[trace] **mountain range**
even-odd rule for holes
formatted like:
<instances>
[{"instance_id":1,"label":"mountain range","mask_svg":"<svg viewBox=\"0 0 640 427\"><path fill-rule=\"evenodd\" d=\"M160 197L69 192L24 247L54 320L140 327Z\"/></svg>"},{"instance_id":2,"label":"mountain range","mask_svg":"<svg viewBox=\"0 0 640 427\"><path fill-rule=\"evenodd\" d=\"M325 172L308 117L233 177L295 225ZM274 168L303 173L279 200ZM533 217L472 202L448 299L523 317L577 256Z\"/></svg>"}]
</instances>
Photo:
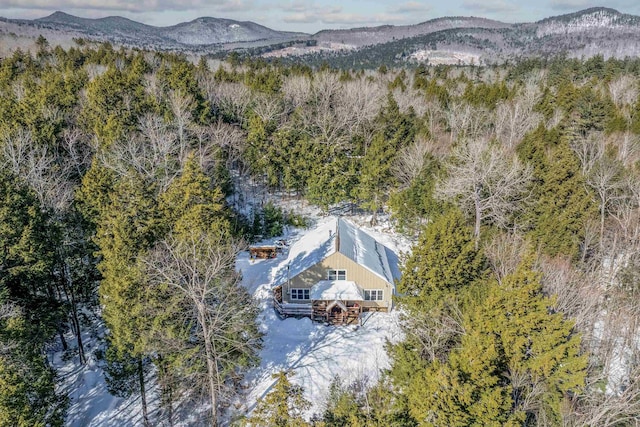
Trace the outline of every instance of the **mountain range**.
<instances>
[{"instance_id":1,"label":"mountain range","mask_svg":"<svg viewBox=\"0 0 640 427\"><path fill-rule=\"evenodd\" d=\"M640 55L640 17L621 13L613 9L600 7L548 18L536 22L511 24L477 17L449 17L439 18L413 25L397 26L389 25L341 30L324 30L312 35L274 30L250 21L241 22L227 19L204 17L167 27L155 27L120 17L109 17L97 19L80 18L59 11L41 19L29 20L0 18L0 36L36 38L39 34L57 41L78 38L101 42L105 41L130 47L200 53L211 53L239 50L248 54L285 57L309 58L319 60L330 58L346 65L372 67L382 63L422 62L437 63L486 63L506 60L516 57L562 55L577 57L589 57L597 54L618 58Z\"/></svg>"}]
</instances>

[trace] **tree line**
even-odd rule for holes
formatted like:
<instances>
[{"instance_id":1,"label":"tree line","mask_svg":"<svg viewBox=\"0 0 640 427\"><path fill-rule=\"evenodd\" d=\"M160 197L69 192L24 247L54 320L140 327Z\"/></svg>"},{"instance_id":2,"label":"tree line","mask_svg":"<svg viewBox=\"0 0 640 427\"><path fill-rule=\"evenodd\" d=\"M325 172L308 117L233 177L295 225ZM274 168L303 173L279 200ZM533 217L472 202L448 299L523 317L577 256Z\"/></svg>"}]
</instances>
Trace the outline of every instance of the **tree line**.
<instances>
[{"instance_id":1,"label":"tree line","mask_svg":"<svg viewBox=\"0 0 640 427\"><path fill-rule=\"evenodd\" d=\"M0 425L63 425L68 402L47 354L52 345L66 351L82 365L89 358L83 341L97 332L87 325L103 322L106 328L98 353L112 394L141 397L145 425L179 423L198 402L207 410L199 415L213 425L222 421L246 369L257 364L261 337L256 320L257 310L235 270L235 257L245 242L259 235L276 235L284 222L301 219L271 205L261 206L252 191L261 186L284 198L303 198L327 211L336 204L377 216L388 212L394 227L416 242L397 287L406 340L388 348L393 364L378 384L332 384L326 411L307 422L290 408L305 408L300 392L282 372L273 397L245 421L250 424L394 425L632 425L640 411L637 363L640 189L640 73L632 61L530 60L500 67L434 67L370 72L307 67L249 60L211 65L204 59L195 63L180 55L82 45L64 51L40 38L34 54L18 50L0 61L0 188L3 198L0 217ZM146 397L151 384L157 384L161 397L158 407L149 408Z\"/></svg>"}]
</instances>

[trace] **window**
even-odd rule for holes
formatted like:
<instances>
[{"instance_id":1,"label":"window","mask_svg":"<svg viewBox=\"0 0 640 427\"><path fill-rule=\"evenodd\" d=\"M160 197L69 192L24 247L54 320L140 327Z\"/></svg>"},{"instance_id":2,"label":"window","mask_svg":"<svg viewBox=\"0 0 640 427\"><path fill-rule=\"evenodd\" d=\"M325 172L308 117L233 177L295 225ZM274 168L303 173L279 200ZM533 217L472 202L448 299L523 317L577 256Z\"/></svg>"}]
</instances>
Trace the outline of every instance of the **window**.
<instances>
[{"instance_id":1,"label":"window","mask_svg":"<svg viewBox=\"0 0 640 427\"><path fill-rule=\"evenodd\" d=\"M291 289L291 300L309 300L310 298L310 290L308 289L301 289L293 288L295 289Z\"/></svg>"},{"instance_id":2,"label":"window","mask_svg":"<svg viewBox=\"0 0 640 427\"><path fill-rule=\"evenodd\" d=\"M366 290L364 291L365 295L365 300L372 301L379 301L383 300L383 290Z\"/></svg>"},{"instance_id":3,"label":"window","mask_svg":"<svg viewBox=\"0 0 640 427\"><path fill-rule=\"evenodd\" d=\"M346 270L328 270L328 280L334 281L335 280L346 280Z\"/></svg>"}]
</instances>

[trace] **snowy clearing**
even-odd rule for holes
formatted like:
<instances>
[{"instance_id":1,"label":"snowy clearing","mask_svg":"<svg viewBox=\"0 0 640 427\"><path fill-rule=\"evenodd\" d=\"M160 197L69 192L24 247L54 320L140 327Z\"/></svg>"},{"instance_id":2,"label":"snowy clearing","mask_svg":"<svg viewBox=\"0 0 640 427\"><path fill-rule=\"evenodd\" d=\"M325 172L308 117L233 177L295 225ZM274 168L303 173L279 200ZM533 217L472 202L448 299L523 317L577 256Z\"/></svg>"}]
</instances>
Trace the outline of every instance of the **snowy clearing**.
<instances>
[{"instance_id":1,"label":"snowy clearing","mask_svg":"<svg viewBox=\"0 0 640 427\"><path fill-rule=\"evenodd\" d=\"M237 268L243 273L243 284L254 296L261 308L259 322L264 333L264 344L261 354L261 365L249 373L246 380L248 396L238 408L239 413L249 412L254 408L257 400L267 394L274 383L272 374L282 370L292 370L295 374L291 381L305 387L305 397L313 403L308 415L322 411L330 383L337 375L345 383L361 380L375 381L379 376L381 370L389 367L389 360L384 347L387 340L397 340L402 336L398 321L398 312L384 313L369 313L364 319L362 326L326 326L306 318L299 319L291 318L283 320L273 311L271 287L286 273L287 253L274 259L250 260L248 253L244 252L238 257ZM399 247L406 250L408 244L382 232L368 229L367 231L390 249L398 253ZM291 244L307 233L316 233L317 229L312 227L308 230L295 230L286 238ZM316 248L309 246L307 252L313 252Z\"/></svg>"}]
</instances>

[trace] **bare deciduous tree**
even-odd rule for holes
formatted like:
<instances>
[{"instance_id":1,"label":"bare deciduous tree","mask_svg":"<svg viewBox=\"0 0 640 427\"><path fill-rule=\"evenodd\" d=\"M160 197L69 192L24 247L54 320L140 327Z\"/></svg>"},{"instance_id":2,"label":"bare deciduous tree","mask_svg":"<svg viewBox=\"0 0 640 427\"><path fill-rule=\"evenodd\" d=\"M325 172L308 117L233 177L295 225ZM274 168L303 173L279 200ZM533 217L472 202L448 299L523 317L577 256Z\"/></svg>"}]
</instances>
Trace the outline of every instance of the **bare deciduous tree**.
<instances>
[{"instance_id":1,"label":"bare deciduous tree","mask_svg":"<svg viewBox=\"0 0 640 427\"><path fill-rule=\"evenodd\" d=\"M605 154L596 161L586 177L587 184L592 187L597 197L600 213L600 230L601 248L604 241L604 234L605 220L611 206L615 202L625 197L622 191L624 186L623 177L623 171L621 166L617 160L613 159Z\"/></svg>"},{"instance_id":2,"label":"bare deciduous tree","mask_svg":"<svg viewBox=\"0 0 640 427\"><path fill-rule=\"evenodd\" d=\"M260 118L263 123L279 123L285 117L286 113L281 99L272 95L259 94L255 96L255 104L252 111Z\"/></svg>"},{"instance_id":3,"label":"bare deciduous tree","mask_svg":"<svg viewBox=\"0 0 640 427\"><path fill-rule=\"evenodd\" d=\"M513 151L516 146L522 139L526 133L538 126L542 119L542 115L533 110L540 97L540 93L538 87L533 85L527 85L515 99L511 101L504 101L498 104L495 113L495 129L496 135L500 142Z\"/></svg>"},{"instance_id":4,"label":"bare deciduous tree","mask_svg":"<svg viewBox=\"0 0 640 427\"><path fill-rule=\"evenodd\" d=\"M324 72L318 74L312 83L306 106L297 110L302 123L303 130L318 142L340 148L346 148L352 137L359 132L366 137L370 136L371 132L367 132L367 128L372 122L380 107L380 102L383 92L377 83L361 79L342 83L336 73Z\"/></svg>"},{"instance_id":5,"label":"bare deciduous tree","mask_svg":"<svg viewBox=\"0 0 640 427\"><path fill-rule=\"evenodd\" d=\"M582 137L577 137L570 142L570 146L580 161L583 175L588 175L593 168L596 162L604 155L605 149L605 139L603 134L598 132L594 132Z\"/></svg>"},{"instance_id":6,"label":"bare deciduous tree","mask_svg":"<svg viewBox=\"0 0 640 427\"><path fill-rule=\"evenodd\" d=\"M392 167L392 172L400 183L401 187L407 188L420 174L424 167L427 155L432 151L431 142L419 136L411 145L402 148L398 154Z\"/></svg>"},{"instance_id":7,"label":"bare deciduous tree","mask_svg":"<svg viewBox=\"0 0 640 427\"><path fill-rule=\"evenodd\" d=\"M173 114L173 123L178 139L179 145L181 149L186 146L187 132L192 119L192 112L194 101L193 96L178 91L170 90L168 98L170 107ZM185 153L181 151L178 156L184 156Z\"/></svg>"},{"instance_id":8,"label":"bare deciduous tree","mask_svg":"<svg viewBox=\"0 0 640 427\"><path fill-rule=\"evenodd\" d=\"M170 128L162 117L152 114L147 114L140 119L139 124L140 133L129 138L124 141L118 141L108 150L99 151L97 156L105 166L113 170L120 176L128 176L131 168L151 182L156 182L158 191L163 192L181 171L188 152L186 141L180 141L175 131Z\"/></svg>"},{"instance_id":9,"label":"bare deciduous tree","mask_svg":"<svg viewBox=\"0 0 640 427\"><path fill-rule=\"evenodd\" d=\"M449 353L458 341L459 337L465 334L463 318L463 314L458 306L452 300L442 309L433 309L428 312L414 312L402 320L405 324L404 330L420 345L419 351L422 358L432 362L436 360L443 361L447 358Z\"/></svg>"},{"instance_id":10,"label":"bare deciduous tree","mask_svg":"<svg viewBox=\"0 0 640 427\"><path fill-rule=\"evenodd\" d=\"M464 138L473 139L479 139L486 136L490 123L488 112L482 108L477 108L472 106L467 103L457 102L452 102L449 106L445 113L446 120L448 124L452 141L457 141Z\"/></svg>"},{"instance_id":11,"label":"bare deciduous tree","mask_svg":"<svg viewBox=\"0 0 640 427\"><path fill-rule=\"evenodd\" d=\"M310 99L312 89L310 78L303 75L293 75L284 79L282 85L282 90L285 102L293 109L296 109L305 105Z\"/></svg>"},{"instance_id":12,"label":"bare deciduous tree","mask_svg":"<svg viewBox=\"0 0 640 427\"><path fill-rule=\"evenodd\" d=\"M617 148L617 159L626 167L630 167L640 161L640 138L632 133L628 131L623 133L613 133L608 139L608 143Z\"/></svg>"},{"instance_id":13,"label":"bare deciduous tree","mask_svg":"<svg viewBox=\"0 0 640 427\"><path fill-rule=\"evenodd\" d=\"M628 107L634 106L638 99L639 88L636 79L629 75L623 75L610 82L608 88L612 100L617 107L627 114L629 113Z\"/></svg>"},{"instance_id":14,"label":"bare deciduous tree","mask_svg":"<svg viewBox=\"0 0 640 427\"><path fill-rule=\"evenodd\" d=\"M61 147L65 153L65 157L70 163L70 168L75 170L75 175L79 177L90 167L92 157L94 153L90 143L89 135L86 134L76 127L69 127L64 130L62 134Z\"/></svg>"},{"instance_id":15,"label":"bare deciduous tree","mask_svg":"<svg viewBox=\"0 0 640 427\"><path fill-rule=\"evenodd\" d=\"M70 204L73 198L72 184L68 181L70 164L60 161L54 153L45 146L38 146L33 140L29 131L19 128L12 132L4 135L2 145L2 152L3 166L11 170L14 175L24 180L34 191L42 207L51 208L59 212L64 211Z\"/></svg>"},{"instance_id":16,"label":"bare deciduous tree","mask_svg":"<svg viewBox=\"0 0 640 427\"><path fill-rule=\"evenodd\" d=\"M543 287L543 291L548 295L556 297L554 308L564 313L567 317L575 320L577 329L583 334L583 340L588 346L592 338L593 328L599 316L599 308L604 300L604 290L597 279L597 274L584 272L576 269L572 264L570 259L559 257L551 259L542 257L538 262L537 268L542 274L541 282Z\"/></svg>"},{"instance_id":17,"label":"bare deciduous tree","mask_svg":"<svg viewBox=\"0 0 640 427\"><path fill-rule=\"evenodd\" d=\"M448 176L437 185L436 194L445 199L451 200L475 218L474 234L477 248L480 237L480 228L483 221L489 221L499 226L505 227L509 224L512 214L518 211L528 195L527 187L531 179L531 168L522 165L516 157L507 154L498 147L489 143L486 139L473 139L462 143L455 149L450 160L446 165Z\"/></svg>"},{"instance_id":18,"label":"bare deciduous tree","mask_svg":"<svg viewBox=\"0 0 640 427\"><path fill-rule=\"evenodd\" d=\"M203 365L205 372L196 372L193 380L205 388L211 407L211 423L216 426L221 405L227 394L234 391L230 380L236 380L243 365L255 360L260 338L255 322L257 311L249 294L239 283L239 275L235 271L235 260L239 247L238 243L227 241L210 233L194 233L179 239L172 237L158 244L145 261L151 286L167 285L186 301L177 321L190 326L189 336L183 344L190 349L191 366Z\"/></svg>"},{"instance_id":19,"label":"bare deciduous tree","mask_svg":"<svg viewBox=\"0 0 640 427\"><path fill-rule=\"evenodd\" d=\"M246 120L248 111L254 100L253 95L248 87L241 83L227 82L216 82L205 87L208 100L218 111L222 115L240 124L244 124Z\"/></svg>"},{"instance_id":20,"label":"bare deciduous tree","mask_svg":"<svg viewBox=\"0 0 640 427\"><path fill-rule=\"evenodd\" d=\"M527 243L520 234L514 232L512 233L501 233L497 235L489 242L484 246L484 250L490 265L500 284L505 276L515 273L528 249Z\"/></svg>"}]
</instances>

